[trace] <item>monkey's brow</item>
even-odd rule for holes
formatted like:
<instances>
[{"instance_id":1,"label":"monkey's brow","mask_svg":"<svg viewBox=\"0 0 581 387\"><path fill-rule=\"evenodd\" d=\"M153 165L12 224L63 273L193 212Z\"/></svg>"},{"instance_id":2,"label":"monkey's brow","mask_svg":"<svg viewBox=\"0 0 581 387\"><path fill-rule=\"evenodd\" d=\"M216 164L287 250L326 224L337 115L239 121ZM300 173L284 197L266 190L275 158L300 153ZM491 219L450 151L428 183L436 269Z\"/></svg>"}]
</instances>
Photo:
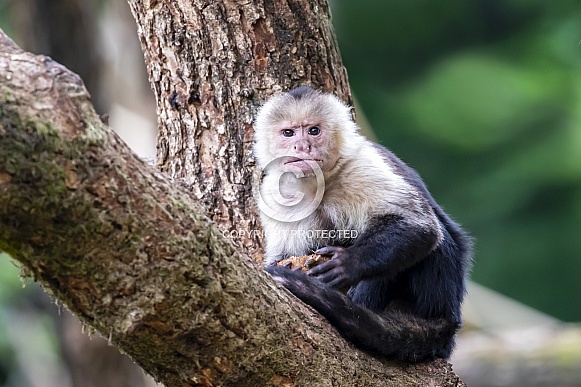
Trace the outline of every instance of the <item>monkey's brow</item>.
<instances>
[{"instance_id":1,"label":"monkey's brow","mask_svg":"<svg viewBox=\"0 0 581 387\"><path fill-rule=\"evenodd\" d=\"M317 120L310 119L306 119L301 122L293 121L285 121L281 122L280 127L284 129L297 129L303 127L317 126L318 125Z\"/></svg>"}]
</instances>

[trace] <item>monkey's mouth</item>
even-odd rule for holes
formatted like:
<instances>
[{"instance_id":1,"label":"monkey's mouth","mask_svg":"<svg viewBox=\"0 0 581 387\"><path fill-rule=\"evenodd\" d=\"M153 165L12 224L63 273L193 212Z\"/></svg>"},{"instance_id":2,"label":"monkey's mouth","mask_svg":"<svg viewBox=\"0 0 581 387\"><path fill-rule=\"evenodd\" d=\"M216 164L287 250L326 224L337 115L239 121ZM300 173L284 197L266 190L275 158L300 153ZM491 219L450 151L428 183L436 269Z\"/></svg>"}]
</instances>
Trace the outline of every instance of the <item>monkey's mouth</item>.
<instances>
[{"instance_id":1,"label":"monkey's mouth","mask_svg":"<svg viewBox=\"0 0 581 387\"><path fill-rule=\"evenodd\" d=\"M319 164L323 162L321 159L307 158L301 158L293 157L289 157L284 163L285 165L294 164L314 162L319 163Z\"/></svg>"},{"instance_id":2,"label":"monkey's mouth","mask_svg":"<svg viewBox=\"0 0 581 387\"><path fill-rule=\"evenodd\" d=\"M296 174L299 170L303 176L311 176L321 169L323 162L321 159L310 158L288 157L283 163L283 169L288 172L292 172Z\"/></svg>"}]
</instances>

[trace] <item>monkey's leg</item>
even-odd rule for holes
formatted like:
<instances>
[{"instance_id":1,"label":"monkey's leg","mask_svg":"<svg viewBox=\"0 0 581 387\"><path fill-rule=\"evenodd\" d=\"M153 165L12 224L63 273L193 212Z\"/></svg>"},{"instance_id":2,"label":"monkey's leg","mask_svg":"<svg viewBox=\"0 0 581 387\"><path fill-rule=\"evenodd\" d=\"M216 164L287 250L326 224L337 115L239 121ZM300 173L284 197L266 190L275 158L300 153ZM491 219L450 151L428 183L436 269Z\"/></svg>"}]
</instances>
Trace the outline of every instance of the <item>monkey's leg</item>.
<instances>
[{"instance_id":1,"label":"monkey's leg","mask_svg":"<svg viewBox=\"0 0 581 387\"><path fill-rule=\"evenodd\" d=\"M325 286L316 280L299 272L289 270L283 267L268 267L264 269L271 274L275 280L283 285L304 302L311 306L328 319L330 323L336 327L340 334L357 346L372 353L407 362L416 362L437 357L448 358L453 348L455 331L460 327L454 323L444 318L430 319L416 317L409 314L395 311L390 311L383 314L378 314L354 302L341 293Z\"/></svg>"}]
</instances>

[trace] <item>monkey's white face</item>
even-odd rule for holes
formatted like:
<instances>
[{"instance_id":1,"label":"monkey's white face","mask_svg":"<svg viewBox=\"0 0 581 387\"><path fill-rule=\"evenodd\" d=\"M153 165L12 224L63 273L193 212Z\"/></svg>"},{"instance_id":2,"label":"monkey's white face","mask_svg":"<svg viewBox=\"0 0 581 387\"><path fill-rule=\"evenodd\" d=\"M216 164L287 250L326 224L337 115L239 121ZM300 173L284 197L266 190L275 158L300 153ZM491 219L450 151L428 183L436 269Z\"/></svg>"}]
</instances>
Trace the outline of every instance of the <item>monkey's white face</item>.
<instances>
[{"instance_id":1,"label":"monkey's white face","mask_svg":"<svg viewBox=\"0 0 581 387\"><path fill-rule=\"evenodd\" d=\"M315 163L325 172L330 171L336 164L339 158L339 152L336 152L334 148L336 143L326 125L311 119L306 119L301 122L291 121L282 122L277 131L272 138L270 145L270 152L273 158L284 156L280 159L281 164L279 167L284 172L291 172L298 169L308 176L312 174L313 168L313 163Z\"/></svg>"}]
</instances>

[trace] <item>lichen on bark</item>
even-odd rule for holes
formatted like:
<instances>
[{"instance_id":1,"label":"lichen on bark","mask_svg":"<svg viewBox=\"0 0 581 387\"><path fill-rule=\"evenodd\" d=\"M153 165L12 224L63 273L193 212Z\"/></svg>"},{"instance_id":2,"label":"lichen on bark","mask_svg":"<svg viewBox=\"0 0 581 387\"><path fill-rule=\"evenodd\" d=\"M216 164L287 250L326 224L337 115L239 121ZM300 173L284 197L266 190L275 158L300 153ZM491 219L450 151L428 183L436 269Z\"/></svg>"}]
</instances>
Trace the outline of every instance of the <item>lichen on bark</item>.
<instances>
[{"instance_id":1,"label":"lichen on bark","mask_svg":"<svg viewBox=\"0 0 581 387\"><path fill-rule=\"evenodd\" d=\"M305 34L328 33L330 27L326 2L287 1L278 14L268 13L279 2L195 1L130 1L139 24L166 141L174 147L167 155L161 142L160 166L173 176L169 177L138 159L109 128L100 121L79 78L49 58L25 53L0 32L0 250L7 251L74 313L134 359L143 369L168 386L257 385L373 385L379 381L388 385L460 385L445 361L410 366L399 366L353 349L318 314L275 285L246 252L260 250L259 242L249 239L236 246L221 231L238 227L251 230L259 228L250 190L254 168L251 156L252 115L260 101L278 84L288 86L308 80L320 86L338 62L329 56L314 56L322 49L338 58L332 35L320 40L306 39ZM285 31L299 30L308 47L287 48L291 56L280 56L276 45L288 40L274 29L287 25ZM265 40L265 72L254 73L254 49L259 28ZM192 30L193 18L202 16L222 27L213 34L209 29ZM335 73L332 84L348 96L346 78ZM198 53L213 53L215 48L231 52L225 56L194 56ZM229 67L219 61L232 55L239 60ZM299 14L314 11L313 18Z\"/></svg>"}]
</instances>

